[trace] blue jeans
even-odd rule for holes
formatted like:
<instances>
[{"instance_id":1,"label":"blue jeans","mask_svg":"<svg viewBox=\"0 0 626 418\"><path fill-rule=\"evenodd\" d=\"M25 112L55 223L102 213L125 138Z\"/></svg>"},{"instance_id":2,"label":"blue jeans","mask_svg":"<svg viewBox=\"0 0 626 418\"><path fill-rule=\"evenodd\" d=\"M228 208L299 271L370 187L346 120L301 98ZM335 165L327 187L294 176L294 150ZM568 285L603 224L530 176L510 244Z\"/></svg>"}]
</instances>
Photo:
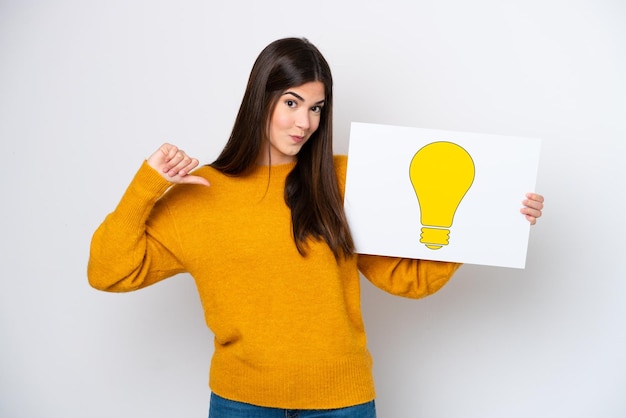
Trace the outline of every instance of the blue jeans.
<instances>
[{"instance_id":1,"label":"blue jeans","mask_svg":"<svg viewBox=\"0 0 626 418\"><path fill-rule=\"evenodd\" d=\"M375 402L373 401L364 404L343 408L327 410L288 410L276 408L261 407L235 401L225 399L213 393L212 392L210 404L209 418L376 418Z\"/></svg>"}]
</instances>

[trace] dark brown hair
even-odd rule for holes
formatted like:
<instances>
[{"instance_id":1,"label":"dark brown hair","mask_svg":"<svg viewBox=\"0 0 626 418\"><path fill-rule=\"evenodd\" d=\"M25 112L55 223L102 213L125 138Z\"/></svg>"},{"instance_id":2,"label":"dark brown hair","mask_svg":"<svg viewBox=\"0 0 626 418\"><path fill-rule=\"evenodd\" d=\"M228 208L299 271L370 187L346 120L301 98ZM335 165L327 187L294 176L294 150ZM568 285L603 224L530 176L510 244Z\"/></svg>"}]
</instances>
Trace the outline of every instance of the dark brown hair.
<instances>
[{"instance_id":1,"label":"dark brown hair","mask_svg":"<svg viewBox=\"0 0 626 418\"><path fill-rule=\"evenodd\" d=\"M306 239L324 239L338 260L340 256L350 257L354 252L354 246L346 219L333 161L332 136L332 93L333 85L330 67L318 49L304 38L286 38L272 42L260 53L253 66L239 111L227 144L212 166L227 175L243 175L256 164L260 153L266 151L263 144L267 144L270 118L279 98L287 89L318 80L323 83L325 92L325 103L322 108L319 127L300 150L295 167L286 179L285 202L291 210L293 237L299 252L306 255Z\"/></svg>"}]
</instances>

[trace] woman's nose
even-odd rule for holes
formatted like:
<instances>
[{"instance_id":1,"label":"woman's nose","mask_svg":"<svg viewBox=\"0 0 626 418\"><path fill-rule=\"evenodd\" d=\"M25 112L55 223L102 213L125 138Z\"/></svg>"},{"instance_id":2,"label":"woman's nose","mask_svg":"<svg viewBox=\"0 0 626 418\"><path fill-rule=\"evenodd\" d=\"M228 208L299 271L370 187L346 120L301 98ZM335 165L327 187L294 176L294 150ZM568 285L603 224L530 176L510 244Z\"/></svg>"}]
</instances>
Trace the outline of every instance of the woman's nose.
<instances>
[{"instance_id":1,"label":"woman's nose","mask_svg":"<svg viewBox=\"0 0 626 418\"><path fill-rule=\"evenodd\" d=\"M309 112L301 112L303 113L299 113L296 117L296 126L301 129L306 130L310 129L310 119L308 113Z\"/></svg>"}]
</instances>

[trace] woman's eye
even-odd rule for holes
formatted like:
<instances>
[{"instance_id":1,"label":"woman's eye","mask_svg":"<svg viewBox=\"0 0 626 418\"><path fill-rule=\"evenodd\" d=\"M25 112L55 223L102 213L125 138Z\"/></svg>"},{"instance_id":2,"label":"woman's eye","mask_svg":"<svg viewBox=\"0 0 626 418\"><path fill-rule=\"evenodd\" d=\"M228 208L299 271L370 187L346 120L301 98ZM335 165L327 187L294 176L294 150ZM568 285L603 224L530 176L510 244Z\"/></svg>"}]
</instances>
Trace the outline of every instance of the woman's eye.
<instances>
[{"instance_id":1,"label":"woman's eye","mask_svg":"<svg viewBox=\"0 0 626 418\"><path fill-rule=\"evenodd\" d=\"M322 107L320 106L314 106L310 109L315 113L320 113L322 109Z\"/></svg>"},{"instance_id":2,"label":"woman's eye","mask_svg":"<svg viewBox=\"0 0 626 418\"><path fill-rule=\"evenodd\" d=\"M292 107L292 108L296 106L296 102L293 100L288 100L285 102L288 107Z\"/></svg>"}]
</instances>

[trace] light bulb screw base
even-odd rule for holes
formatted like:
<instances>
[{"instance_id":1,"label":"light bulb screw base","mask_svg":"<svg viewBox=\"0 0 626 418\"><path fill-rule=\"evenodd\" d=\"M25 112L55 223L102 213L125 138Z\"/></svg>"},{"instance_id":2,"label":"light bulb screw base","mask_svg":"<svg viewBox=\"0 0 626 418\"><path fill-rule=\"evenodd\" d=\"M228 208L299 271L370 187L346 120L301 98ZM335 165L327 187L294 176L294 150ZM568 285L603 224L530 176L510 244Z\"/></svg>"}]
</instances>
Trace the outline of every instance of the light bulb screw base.
<instances>
[{"instance_id":1,"label":"light bulb screw base","mask_svg":"<svg viewBox=\"0 0 626 418\"><path fill-rule=\"evenodd\" d=\"M420 243L423 243L428 248L432 250L436 250L441 248L443 246L448 245L450 231L448 229L432 227L423 227L421 230L421 236Z\"/></svg>"}]
</instances>

